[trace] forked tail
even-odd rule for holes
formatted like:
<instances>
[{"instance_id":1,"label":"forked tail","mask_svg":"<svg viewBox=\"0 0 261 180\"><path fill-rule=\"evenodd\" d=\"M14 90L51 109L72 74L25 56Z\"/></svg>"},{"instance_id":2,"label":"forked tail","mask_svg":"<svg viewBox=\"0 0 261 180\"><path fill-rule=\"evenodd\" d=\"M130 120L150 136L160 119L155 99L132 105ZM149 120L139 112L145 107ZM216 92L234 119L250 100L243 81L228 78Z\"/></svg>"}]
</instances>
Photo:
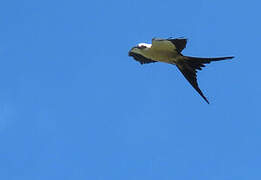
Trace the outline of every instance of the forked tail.
<instances>
[{"instance_id":1,"label":"forked tail","mask_svg":"<svg viewBox=\"0 0 261 180\"><path fill-rule=\"evenodd\" d=\"M203 69L201 68L206 66L203 64L207 64L213 61L217 61L229 59L235 58L232 56L226 57L208 58L200 58L196 57L182 56L184 57L183 60L176 64L178 68L193 87L202 97L209 105L209 102L200 89L197 82L197 74L196 76L197 70Z\"/></svg>"}]
</instances>

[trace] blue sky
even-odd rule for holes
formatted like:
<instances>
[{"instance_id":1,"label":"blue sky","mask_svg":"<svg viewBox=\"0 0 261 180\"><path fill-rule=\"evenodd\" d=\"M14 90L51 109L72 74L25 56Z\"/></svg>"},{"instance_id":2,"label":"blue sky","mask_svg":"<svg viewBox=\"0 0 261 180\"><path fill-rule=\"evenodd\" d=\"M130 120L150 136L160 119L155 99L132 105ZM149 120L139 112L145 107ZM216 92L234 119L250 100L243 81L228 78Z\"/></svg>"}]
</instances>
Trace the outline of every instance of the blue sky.
<instances>
[{"instance_id":1,"label":"blue sky","mask_svg":"<svg viewBox=\"0 0 261 180\"><path fill-rule=\"evenodd\" d=\"M179 1L99 0L95 1L73 0L40 1L26 0L9 0L0 2L0 156L0 179L9 180L44 180L48 179L107 180L241 180L261 180L261 125L260 104L261 98L260 71L261 61L259 56L261 36L260 15L260 1L229 1L225 0L213 1L202 0L194 1ZM183 36L189 39L187 48L183 51L184 55L207 57L235 55L236 59L209 64L198 76L199 85L211 104L206 104L179 72L175 66L161 63L148 64L142 66L127 55L130 48L140 42L150 42L153 37L167 38Z\"/></svg>"}]
</instances>

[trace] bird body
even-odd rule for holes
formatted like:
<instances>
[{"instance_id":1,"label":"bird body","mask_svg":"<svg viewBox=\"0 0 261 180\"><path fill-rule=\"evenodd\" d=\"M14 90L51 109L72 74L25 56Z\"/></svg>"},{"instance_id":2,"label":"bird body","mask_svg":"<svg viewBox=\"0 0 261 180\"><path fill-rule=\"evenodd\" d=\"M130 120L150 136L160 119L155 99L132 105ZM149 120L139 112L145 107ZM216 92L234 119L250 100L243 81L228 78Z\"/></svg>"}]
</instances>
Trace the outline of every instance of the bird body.
<instances>
[{"instance_id":1,"label":"bird body","mask_svg":"<svg viewBox=\"0 0 261 180\"><path fill-rule=\"evenodd\" d=\"M173 64L171 63L175 63L176 58L177 60L178 53L175 49L175 46L168 45L168 43L166 43L163 41L152 40L152 44L142 43L138 44L138 47L142 47L140 48L133 48L131 52L141 54L145 57L149 59L155 60L161 62Z\"/></svg>"},{"instance_id":2,"label":"bird body","mask_svg":"<svg viewBox=\"0 0 261 180\"><path fill-rule=\"evenodd\" d=\"M165 39L156 39L152 39L152 44L140 43L129 51L129 56L132 56L135 60L141 62L139 63L144 64L158 62L162 62L170 64L176 65L178 68L193 87L203 98L208 104L209 102L198 87L197 78L197 70L201 70L205 65L213 61L225 60L226 59L232 59L233 56L226 57L208 58L204 58L184 56L181 54L182 50L186 47L187 39L183 38L179 39L171 39L173 38Z\"/></svg>"}]
</instances>

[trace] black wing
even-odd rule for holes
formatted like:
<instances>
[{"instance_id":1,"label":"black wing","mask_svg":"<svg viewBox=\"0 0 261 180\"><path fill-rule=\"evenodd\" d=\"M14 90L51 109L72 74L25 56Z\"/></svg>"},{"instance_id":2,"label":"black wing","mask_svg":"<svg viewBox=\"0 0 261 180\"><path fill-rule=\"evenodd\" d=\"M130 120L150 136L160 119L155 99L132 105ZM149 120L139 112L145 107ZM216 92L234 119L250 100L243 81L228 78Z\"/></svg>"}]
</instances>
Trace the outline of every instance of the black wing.
<instances>
[{"instance_id":1,"label":"black wing","mask_svg":"<svg viewBox=\"0 0 261 180\"><path fill-rule=\"evenodd\" d=\"M156 61L152 60L145 57L139 54L131 52L129 52L129 56L132 56L136 61L140 62L140 64L154 63L158 61Z\"/></svg>"},{"instance_id":2,"label":"black wing","mask_svg":"<svg viewBox=\"0 0 261 180\"><path fill-rule=\"evenodd\" d=\"M175 39L170 38L168 39L167 40L174 44L178 52L181 53L181 51L185 48L187 43L187 39L183 38L179 38Z\"/></svg>"},{"instance_id":3,"label":"black wing","mask_svg":"<svg viewBox=\"0 0 261 180\"><path fill-rule=\"evenodd\" d=\"M178 69L180 70L185 77L193 87L201 96L209 105L209 102L200 89L197 82L197 73L196 75L197 71L196 68L190 65L189 63L184 62L181 64L177 64ZM201 67L205 66L203 65L203 63Z\"/></svg>"}]
</instances>

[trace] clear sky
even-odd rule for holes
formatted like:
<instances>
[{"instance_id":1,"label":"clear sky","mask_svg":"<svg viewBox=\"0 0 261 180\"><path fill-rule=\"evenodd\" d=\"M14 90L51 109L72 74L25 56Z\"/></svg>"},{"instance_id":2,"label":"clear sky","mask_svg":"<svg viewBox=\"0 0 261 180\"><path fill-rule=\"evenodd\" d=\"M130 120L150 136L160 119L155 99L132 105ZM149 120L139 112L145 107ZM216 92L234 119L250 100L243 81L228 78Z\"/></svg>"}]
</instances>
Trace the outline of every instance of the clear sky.
<instances>
[{"instance_id":1,"label":"clear sky","mask_svg":"<svg viewBox=\"0 0 261 180\"><path fill-rule=\"evenodd\" d=\"M261 91L260 69L261 63L260 54L261 31L260 20L261 14L260 10L261 2L257 0L240 1L178 0L157 1L139 0L98 0L94 1L78 0L46 0L42 1L30 0L2 0L0 4L0 180L7 180L144 180L261 180L261 117L260 113ZM210 106L201 98L185 79L175 66L161 63L141 65L128 56L129 49L140 42L150 43L153 37L163 38L174 37L188 37L187 48L183 51L184 55L207 57L235 55L236 59L212 63L198 73L199 85L210 102Z\"/></svg>"}]
</instances>

